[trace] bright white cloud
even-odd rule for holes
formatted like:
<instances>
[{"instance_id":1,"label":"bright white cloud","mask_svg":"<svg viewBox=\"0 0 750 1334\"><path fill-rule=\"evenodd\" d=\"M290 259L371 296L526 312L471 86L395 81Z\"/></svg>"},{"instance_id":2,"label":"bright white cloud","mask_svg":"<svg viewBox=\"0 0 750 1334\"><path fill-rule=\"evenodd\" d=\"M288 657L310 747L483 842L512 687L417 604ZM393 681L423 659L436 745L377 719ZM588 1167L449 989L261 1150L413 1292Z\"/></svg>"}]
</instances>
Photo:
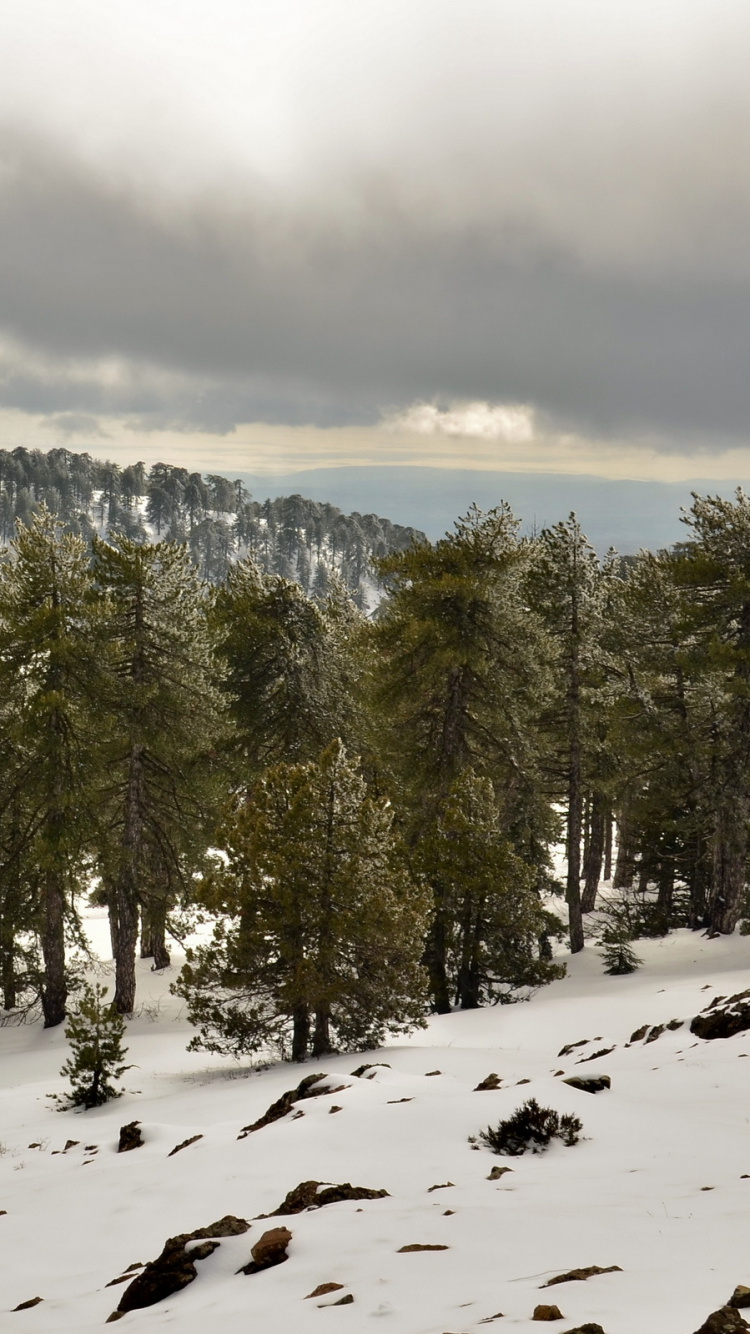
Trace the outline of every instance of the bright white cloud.
<instances>
[{"instance_id":1,"label":"bright white cloud","mask_svg":"<svg viewBox=\"0 0 750 1334\"><path fill-rule=\"evenodd\" d=\"M514 404L492 404L481 401L463 403L456 403L445 409L429 403L416 403L402 412L386 417L383 424L390 431L412 432L420 435L461 437L517 444L529 443L534 437L534 412L529 406Z\"/></svg>"}]
</instances>

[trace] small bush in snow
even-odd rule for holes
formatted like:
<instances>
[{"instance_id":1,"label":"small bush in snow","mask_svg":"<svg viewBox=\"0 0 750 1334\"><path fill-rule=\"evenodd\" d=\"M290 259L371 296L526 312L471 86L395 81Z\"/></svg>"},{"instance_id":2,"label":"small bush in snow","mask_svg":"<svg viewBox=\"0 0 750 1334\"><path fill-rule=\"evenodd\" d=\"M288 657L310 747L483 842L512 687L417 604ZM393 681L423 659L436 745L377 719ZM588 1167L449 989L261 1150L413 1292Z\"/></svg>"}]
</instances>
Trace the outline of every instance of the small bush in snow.
<instances>
[{"instance_id":1,"label":"small bush in snow","mask_svg":"<svg viewBox=\"0 0 750 1334\"><path fill-rule=\"evenodd\" d=\"M518 1156L528 1151L541 1152L546 1149L554 1138L558 1138L568 1147L578 1142L583 1123L571 1114L560 1114L551 1108L540 1107L535 1098L530 1098L510 1118L499 1122L496 1128L489 1127L479 1133L480 1140L496 1154Z\"/></svg>"},{"instance_id":2,"label":"small bush in snow","mask_svg":"<svg viewBox=\"0 0 750 1334\"><path fill-rule=\"evenodd\" d=\"M63 1111L77 1106L88 1110L122 1095L122 1091L115 1088L112 1081L119 1080L130 1066L123 1064L127 1049L121 1045L125 1029L123 1016L112 1006L103 1004L108 989L97 983L93 988L86 984L76 1010L70 1016L64 1032L71 1046L71 1055L59 1072L70 1079L71 1091L64 1099L54 1095Z\"/></svg>"}]
</instances>

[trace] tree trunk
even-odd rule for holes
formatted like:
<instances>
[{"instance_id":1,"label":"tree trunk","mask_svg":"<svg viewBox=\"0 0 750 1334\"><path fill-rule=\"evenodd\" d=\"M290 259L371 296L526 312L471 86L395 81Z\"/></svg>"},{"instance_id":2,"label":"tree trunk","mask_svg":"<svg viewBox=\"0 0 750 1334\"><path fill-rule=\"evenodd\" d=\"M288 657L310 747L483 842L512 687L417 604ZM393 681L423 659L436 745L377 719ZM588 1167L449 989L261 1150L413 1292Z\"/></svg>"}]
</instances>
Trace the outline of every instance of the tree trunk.
<instances>
[{"instance_id":1,"label":"tree trunk","mask_svg":"<svg viewBox=\"0 0 750 1334\"><path fill-rule=\"evenodd\" d=\"M50 870L45 877L43 892L42 918L40 935L45 974L43 983L41 999L45 1028L57 1026L65 1019L67 995L65 967L64 915L65 911L65 892L59 876Z\"/></svg>"},{"instance_id":2,"label":"tree trunk","mask_svg":"<svg viewBox=\"0 0 750 1334\"><path fill-rule=\"evenodd\" d=\"M292 1052L292 1061L302 1062L307 1058L310 1034L310 1017L308 1007L304 1004L299 1004L294 1007L292 1014L293 1029Z\"/></svg>"},{"instance_id":3,"label":"tree trunk","mask_svg":"<svg viewBox=\"0 0 750 1334\"><path fill-rule=\"evenodd\" d=\"M746 867L748 848L748 801L740 796L734 802L731 809L722 813L714 839L713 858L713 879L709 899L709 929L728 935L734 931L742 911L746 885Z\"/></svg>"},{"instance_id":4,"label":"tree trunk","mask_svg":"<svg viewBox=\"0 0 750 1334\"><path fill-rule=\"evenodd\" d=\"M612 877L613 830L613 822L611 810L607 809L605 820L605 834L604 863L602 879L606 882L610 881Z\"/></svg>"},{"instance_id":5,"label":"tree trunk","mask_svg":"<svg viewBox=\"0 0 750 1334\"><path fill-rule=\"evenodd\" d=\"M700 833L695 833L691 838L687 851L685 875L690 897L690 927L695 930L708 926L708 889L709 879L706 852L706 841Z\"/></svg>"},{"instance_id":6,"label":"tree trunk","mask_svg":"<svg viewBox=\"0 0 750 1334\"><path fill-rule=\"evenodd\" d=\"M423 962L428 974L434 1009L438 1013L450 1013L451 1007L447 971L447 937L444 911L436 892L434 918L427 937Z\"/></svg>"},{"instance_id":7,"label":"tree trunk","mask_svg":"<svg viewBox=\"0 0 750 1334\"><path fill-rule=\"evenodd\" d=\"M170 955L166 945L166 904L150 901L141 907L141 936L140 955L142 959L153 958L152 971L158 971L169 966L171 961Z\"/></svg>"},{"instance_id":8,"label":"tree trunk","mask_svg":"<svg viewBox=\"0 0 750 1334\"><path fill-rule=\"evenodd\" d=\"M635 853L633 845L633 833L627 811L623 810L618 821L618 842L613 884L613 888L631 888L635 874Z\"/></svg>"},{"instance_id":9,"label":"tree trunk","mask_svg":"<svg viewBox=\"0 0 750 1334\"><path fill-rule=\"evenodd\" d=\"M332 1053L332 1047L330 1037L330 1012L327 1006L321 1006L316 1009L312 1043L312 1055L316 1058Z\"/></svg>"},{"instance_id":10,"label":"tree trunk","mask_svg":"<svg viewBox=\"0 0 750 1334\"><path fill-rule=\"evenodd\" d=\"M14 954L15 946L15 935L11 915L6 909L0 917L0 983L3 995L3 1009L8 1010L15 1008L17 1001Z\"/></svg>"},{"instance_id":11,"label":"tree trunk","mask_svg":"<svg viewBox=\"0 0 750 1334\"><path fill-rule=\"evenodd\" d=\"M657 901L660 912L664 918L665 926L667 926L672 915L675 873L674 857L665 855L660 864L658 876L658 896Z\"/></svg>"},{"instance_id":12,"label":"tree trunk","mask_svg":"<svg viewBox=\"0 0 750 1334\"><path fill-rule=\"evenodd\" d=\"M600 878L605 845L607 813L605 798L599 793L595 793L591 801L590 818L590 831L588 845L584 859L584 887L582 899L582 913L594 911Z\"/></svg>"},{"instance_id":13,"label":"tree trunk","mask_svg":"<svg viewBox=\"0 0 750 1334\"><path fill-rule=\"evenodd\" d=\"M568 854L566 893L569 917L570 947L572 953L580 952L584 946L584 938L580 888L582 816L583 810L581 736L580 699L578 601L574 590L571 619L571 647L568 707L569 751L567 840Z\"/></svg>"},{"instance_id":14,"label":"tree trunk","mask_svg":"<svg viewBox=\"0 0 750 1334\"><path fill-rule=\"evenodd\" d=\"M120 1014L132 1014L135 1005L136 979L135 965L138 936L138 901L139 875L142 863L143 805L143 746L136 742L131 748L124 828L121 851L121 863L115 878L110 909L114 926L113 935L116 979L114 1005Z\"/></svg>"}]
</instances>

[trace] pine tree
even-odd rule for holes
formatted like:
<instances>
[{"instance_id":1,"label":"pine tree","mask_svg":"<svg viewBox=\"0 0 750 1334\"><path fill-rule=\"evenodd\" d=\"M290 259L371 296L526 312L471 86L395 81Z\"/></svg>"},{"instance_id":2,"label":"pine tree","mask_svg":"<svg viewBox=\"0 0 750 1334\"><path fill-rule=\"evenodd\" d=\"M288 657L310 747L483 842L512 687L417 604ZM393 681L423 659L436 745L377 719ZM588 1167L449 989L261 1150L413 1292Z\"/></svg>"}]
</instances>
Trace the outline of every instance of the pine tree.
<instances>
[{"instance_id":1,"label":"pine tree","mask_svg":"<svg viewBox=\"0 0 750 1334\"><path fill-rule=\"evenodd\" d=\"M1 721L5 756L9 757L1 819L8 868L17 885L34 886L34 924L40 938L44 965L41 995L45 1026L55 1026L64 1020L67 989L65 966L65 923L74 913L74 894L80 886L83 855L91 830L91 808L95 777L93 708L101 687L101 639L85 543L80 538L63 533L44 505L28 529L21 526L0 571L0 689L6 702Z\"/></svg>"},{"instance_id":2,"label":"pine tree","mask_svg":"<svg viewBox=\"0 0 750 1334\"><path fill-rule=\"evenodd\" d=\"M470 769L457 779L438 818L434 833L420 841L420 865L426 880L441 903L445 921L447 977L458 1005L465 1009L510 998L516 989L540 985L562 975L563 969L540 957L539 943L545 932L545 916L531 870L514 852L502 828L501 815L490 780L480 778Z\"/></svg>"},{"instance_id":3,"label":"pine tree","mask_svg":"<svg viewBox=\"0 0 750 1334\"><path fill-rule=\"evenodd\" d=\"M486 515L473 508L452 533L434 545L424 541L375 563L389 595L372 630L374 692L381 753L391 771L390 785L403 809L409 846L416 858L423 835L434 829L454 784L470 769L492 780L503 814L503 828L518 855L533 868L537 888L547 874L548 843L556 821L541 789L536 720L548 690L542 668L540 622L528 605L523 584L531 549L517 538L518 524L506 505ZM434 882L434 916L427 951L434 1005L440 1013L450 1009L447 957L449 926L439 881Z\"/></svg>"},{"instance_id":4,"label":"pine tree","mask_svg":"<svg viewBox=\"0 0 750 1334\"><path fill-rule=\"evenodd\" d=\"M340 585L334 581L328 602L319 603L307 597L297 583L277 576L267 576L249 559L231 568L224 586L217 593L214 612L214 629L218 654L225 667L225 687L235 731L233 744L240 783L248 784L269 766L311 760L336 737L351 738L353 706L351 691L352 666L347 645L356 615Z\"/></svg>"},{"instance_id":5,"label":"pine tree","mask_svg":"<svg viewBox=\"0 0 750 1334\"><path fill-rule=\"evenodd\" d=\"M229 821L225 834L226 868L218 873L208 899L220 918L211 944L188 953L188 961L174 990L188 1001L189 1016L200 1032L191 1045L237 1054L269 1047L287 1051L291 1029L291 1058L297 1060L339 1048L376 1045L388 1030L407 1031L421 1022L426 995L420 962L426 919L425 895L409 879L392 832L392 814L385 804L371 801L360 775L338 740L329 746L316 764L275 766L257 785L251 798Z\"/></svg>"},{"instance_id":6,"label":"pine tree","mask_svg":"<svg viewBox=\"0 0 750 1334\"><path fill-rule=\"evenodd\" d=\"M123 1094L113 1084L131 1067L123 1062L128 1049L121 1046L125 1030L124 1019L113 1004L103 1004L108 989L99 983L92 987L86 983L82 996L65 1027L65 1035L71 1045L71 1055L59 1072L70 1080L71 1091L61 1103L60 1111L80 1106L87 1111Z\"/></svg>"},{"instance_id":7,"label":"pine tree","mask_svg":"<svg viewBox=\"0 0 750 1334\"><path fill-rule=\"evenodd\" d=\"M219 699L214 683L205 602L185 548L166 543L143 545L122 537L116 546L97 539L94 544L95 578L103 602L108 640L108 686L101 702L103 777L101 789L98 856L109 909L116 969L115 1006L123 1013L131 1013L135 999L135 960L139 913L143 915L157 967L169 962L163 935L166 910L187 883L190 866L207 846L214 795L211 789L220 721Z\"/></svg>"},{"instance_id":8,"label":"pine tree","mask_svg":"<svg viewBox=\"0 0 750 1334\"><path fill-rule=\"evenodd\" d=\"M688 596L690 641L686 662L691 681L710 686L712 721L709 742L710 757L705 796L709 808L707 823L710 857L707 923L715 932L732 933L741 914L745 892L750 837L750 500L740 489L733 500L696 496L686 520L692 535L672 565L676 582Z\"/></svg>"},{"instance_id":9,"label":"pine tree","mask_svg":"<svg viewBox=\"0 0 750 1334\"><path fill-rule=\"evenodd\" d=\"M595 553L582 532L574 513L567 520L541 532L537 543L536 557L528 585L533 605L544 620L551 642L554 691L542 719L548 735L547 765L552 795L563 798L566 807L567 889L571 952L581 951L584 941L580 886L584 801L593 759L600 743L595 723L601 719L595 692L601 678L601 640L605 579Z\"/></svg>"}]
</instances>

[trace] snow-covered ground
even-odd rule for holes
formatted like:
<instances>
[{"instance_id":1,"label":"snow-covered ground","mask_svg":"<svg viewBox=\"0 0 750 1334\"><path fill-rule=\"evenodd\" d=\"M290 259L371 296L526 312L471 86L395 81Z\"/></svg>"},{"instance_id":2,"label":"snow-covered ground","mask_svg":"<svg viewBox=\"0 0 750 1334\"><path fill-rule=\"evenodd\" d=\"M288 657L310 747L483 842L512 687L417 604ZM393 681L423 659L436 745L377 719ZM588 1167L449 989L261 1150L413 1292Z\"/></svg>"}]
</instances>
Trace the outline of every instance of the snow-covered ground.
<instances>
[{"instance_id":1,"label":"snow-covered ground","mask_svg":"<svg viewBox=\"0 0 750 1334\"><path fill-rule=\"evenodd\" d=\"M566 1317L557 1330L597 1321L608 1334L690 1334L750 1276L750 1065L750 1033L707 1043L689 1034L689 1020L713 998L750 987L750 937L712 940L682 930L666 939L637 944L646 965L631 977L606 977L592 947L571 961L569 975L523 1004L435 1018L426 1030L375 1055L337 1057L301 1068L284 1064L257 1071L185 1049L191 1032L168 988L172 974L156 975L141 964L138 1015L130 1024L126 1096L89 1113L58 1112L45 1096L65 1089L58 1072L68 1048L62 1031L31 1026L0 1029L0 1300L0 1328L57 1333L98 1329L117 1305L124 1286L106 1287L130 1265L156 1258L167 1237L233 1214L250 1219L276 1208L290 1189L308 1179L387 1189L389 1198L336 1204L280 1220L258 1221L199 1263L196 1282L158 1305L124 1315L123 1330L278 1334L382 1328L396 1334L472 1334L501 1311L496 1328L530 1330L535 1305L555 1302ZM576 1146L510 1159L472 1148L467 1138L531 1097L582 1118L584 1137ZM239 1140L238 1133L305 1074L322 1069L345 1090L306 1101L285 1118ZM288 1262L251 1277L236 1273L265 1229L283 1223L292 1231ZM593 1095L566 1087L559 1072L611 1075L612 1089ZM617 1271L539 1291L551 1276L590 1265L622 1267ZM688 1022L651 1043L626 1046L633 1029L676 1019ZM118 1127L138 1118L145 1146L117 1155ZM493 1070L503 1079L498 1092L475 1092L474 1086ZM350 1073L366 1060L389 1062L359 1079ZM304 1300L319 1284L342 1283L332 1295ZM398 1253L412 1243L448 1247L434 1252ZM173 1146L199 1133L203 1137L171 1158ZM498 1181L487 1180L494 1164L513 1168ZM42 1303L11 1315L12 1308L38 1295ZM578 1065L590 1052L611 1047L608 1055ZM350 1293L354 1301L334 1308L323 1305ZM561 1047L589 1039L563 1059Z\"/></svg>"}]
</instances>

